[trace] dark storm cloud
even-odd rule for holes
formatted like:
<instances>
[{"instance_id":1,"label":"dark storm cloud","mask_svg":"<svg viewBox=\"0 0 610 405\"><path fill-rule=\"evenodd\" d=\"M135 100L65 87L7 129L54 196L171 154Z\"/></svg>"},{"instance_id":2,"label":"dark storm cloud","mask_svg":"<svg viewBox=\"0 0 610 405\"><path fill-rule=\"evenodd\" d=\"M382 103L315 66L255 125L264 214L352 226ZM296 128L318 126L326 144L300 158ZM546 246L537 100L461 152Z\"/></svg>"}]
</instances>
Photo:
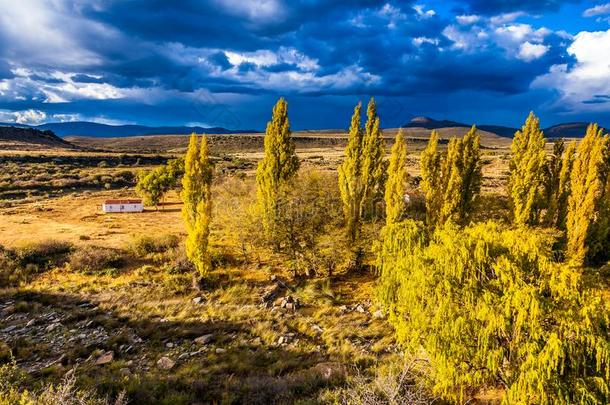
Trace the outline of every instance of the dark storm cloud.
<instances>
[{"instance_id":1,"label":"dark storm cloud","mask_svg":"<svg viewBox=\"0 0 610 405\"><path fill-rule=\"evenodd\" d=\"M549 0L538 1L466 0L448 3L432 0L428 2L363 0L345 1L302 0L298 1L192 0L169 2L162 0L115 0L88 2L60 0L52 3L41 2L40 10L48 10L49 32L66 30L63 40L72 53L64 58L25 57L27 48L0 27L0 80L13 78L17 67L29 81L16 83L5 94L20 94L24 99L0 99L0 109L39 109L54 114L102 115L126 121L141 121L165 123L205 122L205 117L192 106L233 104L245 122L263 116L278 94L297 100L297 106L326 106L332 110L333 103L344 111L358 99L370 95L395 100L436 98L470 105L474 93L488 100L503 97L520 97L531 92L530 85L535 78L548 72L553 64L573 65L574 59L565 51L571 40L552 32L534 34L539 25L519 37L501 39L496 31L517 22L508 20L493 26L491 16L518 11L533 13L557 12L564 2ZM332 122L333 115L303 113L295 121L303 126L323 127ZM455 17L464 12L483 16L475 24L459 25ZM44 32L33 39L44 50ZM250 126L261 129L265 121L259 119ZM446 34L449 26L459 38ZM530 54L520 48L527 41ZM590 102L600 103L601 97L593 97ZM305 116L319 120L305 123ZM212 95L201 99L203 93Z\"/></svg>"}]
</instances>

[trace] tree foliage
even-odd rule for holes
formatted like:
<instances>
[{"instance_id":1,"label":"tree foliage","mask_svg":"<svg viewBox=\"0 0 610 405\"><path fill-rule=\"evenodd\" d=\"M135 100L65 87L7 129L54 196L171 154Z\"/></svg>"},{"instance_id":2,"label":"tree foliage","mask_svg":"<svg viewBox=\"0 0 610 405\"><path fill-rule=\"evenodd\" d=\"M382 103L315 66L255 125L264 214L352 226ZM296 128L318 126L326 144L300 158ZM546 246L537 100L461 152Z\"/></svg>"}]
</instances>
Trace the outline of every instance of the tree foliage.
<instances>
[{"instance_id":1,"label":"tree foliage","mask_svg":"<svg viewBox=\"0 0 610 405\"><path fill-rule=\"evenodd\" d=\"M398 222L402 219L406 206L405 196L406 194L406 187L409 176L407 170L407 146L402 129L399 129L395 142L391 150L390 163L389 163L387 180L385 186L386 222L388 224Z\"/></svg>"},{"instance_id":2,"label":"tree foliage","mask_svg":"<svg viewBox=\"0 0 610 405\"><path fill-rule=\"evenodd\" d=\"M274 107L271 120L267 125L264 141L265 155L258 165L256 175L258 208L261 216L263 228L266 237L273 239L275 223L277 219L277 199L278 191L282 185L294 177L298 170L300 164L295 152L295 146L291 138L290 123L288 117L288 105L284 98L280 98Z\"/></svg>"},{"instance_id":3,"label":"tree foliage","mask_svg":"<svg viewBox=\"0 0 610 405\"><path fill-rule=\"evenodd\" d=\"M138 173L136 188L136 193L144 199L144 204L148 206L157 206L167 192L176 187L179 179L183 174L184 170L182 159L171 159L166 164L149 171L142 171Z\"/></svg>"},{"instance_id":4,"label":"tree foliage","mask_svg":"<svg viewBox=\"0 0 610 405\"><path fill-rule=\"evenodd\" d=\"M431 365L431 380L434 392L446 399L462 403L485 388L503 386L505 390L504 403L570 404L577 403L607 403L610 398L610 343L607 336L608 321L601 297L596 290L583 288L581 269L554 262L551 257L552 238L523 228L508 230L493 223L477 224L461 230L451 223L437 228L429 241L424 237L424 225L410 220L386 226L382 232L382 243L377 246L377 264L380 274L377 290L378 299L388 311L399 341L409 352L426 355Z\"/></svg>"},{"instance_id":5,"label":"tree foliage","mask_svg":"<svg viewBox=\"0 0 610 405\"><path fill-rule=\"evenodd\" d=\"M463 138L451 138L446 153L438 150L438 133L433 131L427 147L422 154L421 161L422 187L426 200L427 219L429 224L434 226L445 223L450 220L457 223L465 223L469 218L474 206L475 201L480 192L481 180L480 138L474 125Z\"/></svg>"},{"instance_id":6,"label":"tree foliage","mask_svg":"<svg viewBox=\"0 0 610 405\"><path fill-rule=\"evenodd\" d=\"M212 215L212 201L211 188L213 172L213 167L209 159L207 138L203 136L198 146L197 137L193 132L191 136L185 159L185 171L182 182L183 188L181 195L183 202L182 214L187 231L186 248L187 256L195 266L200 275L204 276L210 269L210 259L208 249L209 228Z\"/></svg>"},{"instance_id":7,"label":"tree foliage","mask_svg":"<svg viewBox=\"0 0 610 405\"><path fill-rule=\"evenodd\" d=\"M346 221L346 226L348 238L352 241L356 239L359 233L361 224L361 210L365 193L365 185L363 179L362 159L363 149L363 131L361 125L361 110L362 104L358 103L355 108L352 116L349 130L348 141L345 151L345 158L338 170L339 187L343 204L343 208Z\"/></svg>"},{"instance_id":8,"label":"tree foliage","mask_svg":"<svg viewBox=\"0 0 610 405\"><path fill-rule=\"evenodd\" d=\"M596 124L591 124L587 129L586 135L579 144L570 179L571 185L571 192L568 199L567 226L567 254L573 264L578 265L595 263L608 257L608 239L610 228L610 180L609 176L610 164L609 139Z\"/></svg>"},{"instance_id":9,"label":"tree foliage","mask_svg":"<svg viewBox=\"0 0 610 405\"><path fill-rule=\"evenodd\" d=\"M516 132L511 145L511 159L509 165L510 173L508 185L510 198L512 203L515 224L520 225L535 225L539 222L544 192L544 181L546 161L544 135L540 127L539 119L531 111L522 129Z\"/></svg>"}]
</instances>

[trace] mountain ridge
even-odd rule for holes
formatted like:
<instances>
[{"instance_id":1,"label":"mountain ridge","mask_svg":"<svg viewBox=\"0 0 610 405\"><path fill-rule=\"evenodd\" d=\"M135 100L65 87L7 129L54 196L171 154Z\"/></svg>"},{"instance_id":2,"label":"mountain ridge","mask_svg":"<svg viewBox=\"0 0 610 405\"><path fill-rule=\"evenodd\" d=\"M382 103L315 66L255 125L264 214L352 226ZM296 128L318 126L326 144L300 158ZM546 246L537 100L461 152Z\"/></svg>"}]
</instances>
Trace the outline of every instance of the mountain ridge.
<instances>
[{"instance_id":1,"label":"mountain ridge","mask_svg":"<svg viewBox=\"0 0 610 405\"><path fill-rule=\"evenodd\" d=\"M221 127L179 126L161 126L157 127L131 124L123 125L113 125L84 121L73 121L75 122L48 123L37 125L33 125L10 123L0 123L0 127L30 128L40 130L50 130L59 137L74 136L111 137L143 136L150 135L188 135L194 132L199 134L203 133L210 134L227 134L248 133L259 132L252 130L232 130Z\"/></svg>"},{"instance_id":2,"label":"mountain ridge","mask_svg":"<svg viewBox=\"0 0 610 405\"><path fill-rule=\"evenodd\" d=\"M543 129L546 138L558 138L562 137L571 138L580 138L584 136L589 123L585 122L568 122L551 126ZM410 122L400 126L403 128L414 128L437 129L455 127L462 128L469 128L473 125L471 125L449 120L438 120L428 117L421 116L412 118ZM514 134L519 128L497 125L476 125L478 129L496 134L502 137L512 138ZM607 128L601 127L605 132L607 132Z\"/></svg>"}]
</instances>

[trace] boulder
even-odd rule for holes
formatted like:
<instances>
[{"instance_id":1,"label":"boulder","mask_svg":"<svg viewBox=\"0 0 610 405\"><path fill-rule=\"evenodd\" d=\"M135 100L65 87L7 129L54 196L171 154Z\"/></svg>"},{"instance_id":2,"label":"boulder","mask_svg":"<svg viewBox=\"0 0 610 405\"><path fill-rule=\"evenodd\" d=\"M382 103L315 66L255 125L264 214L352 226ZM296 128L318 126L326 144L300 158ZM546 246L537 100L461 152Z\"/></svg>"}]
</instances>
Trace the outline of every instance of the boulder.
<instances>
[{"instance_id":1,"label":"boulder","mask_svg":"<svg viewBox=\"0 0 610 405\"><path fill-rule=\"evenodd\" d=\"M114 353L111 351L104 353L98 357L95 361L95 365L101 365L109 363L113 361L114 357Z\"/></svg>"},{"instance_id":2,"label":"boulder","mask_svg":"<svg viewBox=\"0 0 610 405\"><path fill-rule=\"evenodd\" d=\"M206 334L194 339L194 342L198 344L204 345L209 343L213 341L214 337L214 335L212 334Z\"/></svg>"},{"instance_id":3,"label":"boulder","mask_svg":"<svg viewBox=\"0 0 610 405\"><path fill-rule=\"evenodd\" d=\"M168 357L164 356L157 361L157 365L159 369L166 370L170 370L175 366L175 362Z\"/></svg>"}]
</instances>

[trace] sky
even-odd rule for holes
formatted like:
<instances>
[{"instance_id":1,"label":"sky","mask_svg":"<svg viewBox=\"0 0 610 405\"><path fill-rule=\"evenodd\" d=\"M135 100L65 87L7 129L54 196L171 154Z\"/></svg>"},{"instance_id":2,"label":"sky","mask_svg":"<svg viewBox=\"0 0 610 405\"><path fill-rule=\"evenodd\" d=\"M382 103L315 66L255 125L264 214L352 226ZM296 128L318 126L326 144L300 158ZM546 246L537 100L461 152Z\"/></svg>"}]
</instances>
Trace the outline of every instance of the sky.
<instances>
[{"instance_id":1,"label":"sky","mask_svg":"<svg viewBox=\"0 0 610 405\"><path fill-rule=\"evenodd\" d=\"M461 0L388 1L252 0L0 0L0 121L27 124L70 121L89 121L112 124L220 126L231 129L263 129L279 96L287 98L292 129L347 128L355 103L376 97L383 127L397 127L420 115L469 123L520 126L531 109L539 116L544 127L567 121L595 121L610 127L610 3L603 0Z\"/></svg>"}]
</instances>

